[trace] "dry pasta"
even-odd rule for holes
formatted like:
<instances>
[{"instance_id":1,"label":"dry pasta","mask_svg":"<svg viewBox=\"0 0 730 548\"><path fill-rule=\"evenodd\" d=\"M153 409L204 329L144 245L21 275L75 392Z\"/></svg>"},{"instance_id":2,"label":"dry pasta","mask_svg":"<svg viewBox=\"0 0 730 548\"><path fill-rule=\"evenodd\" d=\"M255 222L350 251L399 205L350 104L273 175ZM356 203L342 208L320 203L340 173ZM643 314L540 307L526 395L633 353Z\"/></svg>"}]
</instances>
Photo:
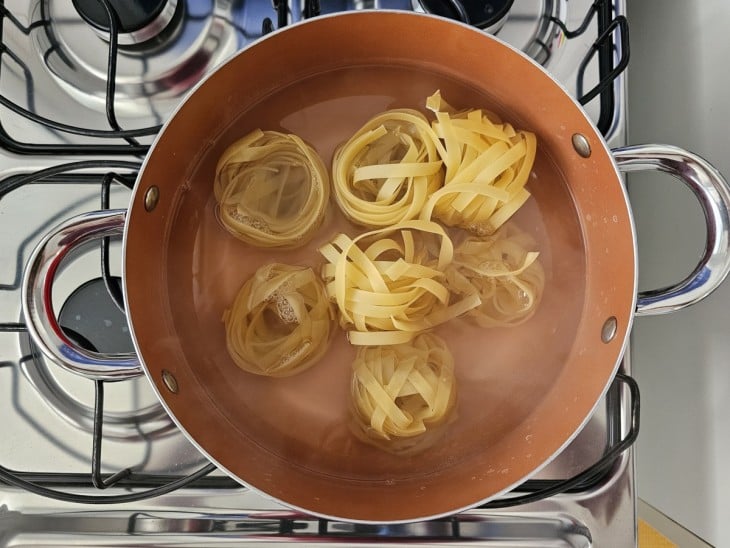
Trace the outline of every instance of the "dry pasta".
<instances>
[{"instance_id":1,"label":"dry pasta","mask_svg":"<svg viewBox=\"0 0 730 548\"><path fill-rule=\"evenodd\" d=\"M428 431L447 421L456 401L456 388L453 357L442 339L432 334L426 333L418 336L408 343L390 346L359 347L353 366L351 393L355 432L363 439L384 448L399 452L407 448L422 447L424 444L403 443L403 439L423 436Z\"/></svg>"},{"instance_id":2,"label":"dry pasta","mask_svg":"<svg viewBox=\"0 0 730 548\"><path fill-rule=\"evenodd\" d=\"M327 349L334 317L322 283L310 268L280 264L270 264L262 267L242 286L230 309L226 310L223 317L225 323L227 348L232 359L241 369L254 374L276 377L290 376L305 370L318 361Z\"/></svg>"},{"instance_id":3,"label":"dry pasta","mask_svg":"<svg viewBox=\"0 0 730 548\"><path fill-rule=\"evenodd\" d=\"M322 272L326 285L327 294L338 306L342 326L348 330L348 340L355 345L387 345L407 342L420 333L480 305L479 295L471 294L452 304L444 273L453 258L453 244L442 227L434 222L413 220L401 223L390 228L371 231L352 239L345 234L339 234L332 242L319 249L327 261Z\"/></svg>"},{"instance_id":4,"label":"dry pasta","mask_svg":"<svg viewBox=\"0 0 730 548\"><path fill-rule=\"evenodd\" d=\"M450 290L461 295L478 294L482 304L467 312L467 316L483 327L502 327L515 326L525 322L534 314L541 299L545 281L544 271L538 258L539 252L527 251L535 246L531 237L511 224L507 224L491 237L483 238L469 237L456 247L454 259L447 271L447 279Z\"/></svg>"},{"instance_id":5,"label":"dry pasta","mask_svg":"<svg viewBox=\"0 0 730 548\"><path fill-rule=\"evenodd\" d=\"M478 109L456 113L441 97L438 91L427 100L427 108L435 113L436 119L431 125L444 145L445 182L443 187L431 194L420 214L421 219L437 219L449 226L460 227L479 235L492 234L518 210L530 196L525 187L533 165L536 152L536 139L533 133L525 131L517 131L509 123L503 123L492 113Z\"/></svg>"},{"instance_id":6,"label":"dry pasta","mask_svg":"<svg viewBox=\"0 0 730 548\"><path fill-rule=\"evenodd\" d=\"M214 185L214 193L218 203L217 214L222 224L231 234L244 241L260 247L294 247L304 244L314 233L322 222L329 197L329 179L326 168L315 150L295 135L257 129L230 145L218 161Z\"/></svg>"},{"instance_id":7,"label":"dry pasta","mask_svg":"<svg viewBox=\"0 0 730 548\"><path fill-rule=\"evenodd\" d=\"M356 223L373 228L389 226L417 217L425 204L428 196L441 187L443 180L442 163L438 149L442 147L425 117L415 110L397 109L383 112L370 120L336 151L333 158L332 173L335 198L344 214Z\"/></svg>"}]
</instances>

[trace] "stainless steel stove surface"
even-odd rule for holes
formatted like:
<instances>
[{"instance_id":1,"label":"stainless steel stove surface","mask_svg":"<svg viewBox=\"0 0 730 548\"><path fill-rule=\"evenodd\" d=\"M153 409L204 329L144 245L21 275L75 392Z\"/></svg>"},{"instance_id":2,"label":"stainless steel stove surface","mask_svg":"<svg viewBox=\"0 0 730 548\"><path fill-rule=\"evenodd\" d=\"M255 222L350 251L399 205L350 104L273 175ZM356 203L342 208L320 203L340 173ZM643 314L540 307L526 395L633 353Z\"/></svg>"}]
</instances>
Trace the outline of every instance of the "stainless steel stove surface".
<instances>
[{"instance_id":1,"label":"stainless steel stove surface","mask_svg":"<svg viewBox=\"0 0 730 548\"><path fill-rule=\"evenodd\" d=\"M515 492L480 509L436 521L386 526L372 526L328 521L293 512L215 471L169 420L145 378L115 383L95 382L70 373L45 360L25 330L21 310L21 279L24 266L37 241L56 224L78 213L109 207L126 207L139 165L155 133L184 94L216 65L270 29L313 15L352 9L435 9L440 3L405 0L306 0L301 6L264 0L237 2L223 0L142 2L152 7L150 12L138 13L127 2L42 0L2 2L0 86L0 387L0 546L153 546L234 545L267 541L350 544L482 544L493 546L634 546L636 537L633 460L629 446L635 433L631 424L638 402L629 381L618 379L579 436L551 464ZM624 83L621 73L627 53L622 1L514 0L505 17L491 22L488 30L537 59L578 98L603 79L594 100L587 93L585 107L613 147L625 143ZM125 318L112 297L119 295L120 241L101 243L75 258L56 279L52 301L62 326L75 341L110 353L132 349ZM485 14L498 13L505 2L483 2ZM120 10L111 29L106 8ZM455 4L446 2L440 7L448 14ZM31 493L29 489L54 495L50 498Z\"/></svg>"}]
</instances>

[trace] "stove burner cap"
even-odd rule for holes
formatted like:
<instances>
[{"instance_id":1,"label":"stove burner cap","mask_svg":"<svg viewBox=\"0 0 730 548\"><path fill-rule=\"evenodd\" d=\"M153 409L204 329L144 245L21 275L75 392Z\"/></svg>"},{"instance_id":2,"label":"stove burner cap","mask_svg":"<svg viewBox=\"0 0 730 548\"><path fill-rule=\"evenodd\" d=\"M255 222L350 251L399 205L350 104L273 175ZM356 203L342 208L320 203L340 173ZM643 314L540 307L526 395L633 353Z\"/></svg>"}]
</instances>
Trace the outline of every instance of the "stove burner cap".
<instances>
[{"instance_id":1,"label":"stove burner cap","mask_svg":"<svg viewBox=\"0 0 730 548\"><path fill-rule=\"evenodd\" d=\"M118 22L119 44L124 45L137 44L148 40L160 34L170 23L175 16L177 4L177 0L72 0L73 6L81 17L104 37L108 39L108 34L110 30L109 15L103 4L107 4L116 16Z\"/></svg>"},{"instance_id":2,"label":"stove burner cap","mask_svg":"<svg viewBox=\"0 0 730 548\"><path fill-rule=\"evenodd\" d=\"M101 277L90 280L74 290L62 306L59 316L59 324L66 334L78 344L88 350L105 353L118 353L133 352L134 348L125 316L113 302ZM112 282L121 285L121 280L117 277L112 277Z\"/></svg>"},{"instance_id":3,"label":"stove burner cap","mask_svg":"<svg viewBox=\"0 0 730 548\"><path fill-rule=\"evenodd\" d=\"M214 67L251 40L233 23L242 8L241 1L221 0L167 0L156 20L139 30L131 33L119 33L117 40L115 106L120 125L156 125L166 118L187 91ZM109 69L109 46L100 41L110 41L109 33L82 20L78 9L81 4L99 5L100 0L84 0L62 1L34 0L30 9L30 23L40 31L30 33L39 60L62 90L81 105L93 110L87 124L108 126L106 117L108 84L106 77ZM128 5L127 0L119 0L116 5Z\"/></svg>"},{"instance_id":4,"label":"stove burner cap","mask_svg":"<svg viewBox=\"0 0 730 548\"><path fill-rule=\"evenodd\" d=\"M512 6L514 0L418 0L424 10L429 13L461 21L486 30L491 30L502 22Z\"/></svg>"},{"instance_id":5,"label":"stove burner cap","mask_svg":"<svg viewBox=\"0 0 730 548\"><path fill-rule=\"evenodd\" d=\"M59 325L66 335L81 347L91 351L113 354L135 351L125 315L117 308L109 294L102 278L94 278L75 288L65 300L58 316ZM105 392L103 437L116 440L148 440L177 432L173 424L144 376L119 382L107 382ZM46 360L28 333L21 340L21 350L34 358L21 366L24 375L46 404L70 424L87 433L93 432L95 415L95 398L94 383L83 377L70 372ZM112 277L112 283L121 284L121 278Z\"/></svg>"}]
</instances>

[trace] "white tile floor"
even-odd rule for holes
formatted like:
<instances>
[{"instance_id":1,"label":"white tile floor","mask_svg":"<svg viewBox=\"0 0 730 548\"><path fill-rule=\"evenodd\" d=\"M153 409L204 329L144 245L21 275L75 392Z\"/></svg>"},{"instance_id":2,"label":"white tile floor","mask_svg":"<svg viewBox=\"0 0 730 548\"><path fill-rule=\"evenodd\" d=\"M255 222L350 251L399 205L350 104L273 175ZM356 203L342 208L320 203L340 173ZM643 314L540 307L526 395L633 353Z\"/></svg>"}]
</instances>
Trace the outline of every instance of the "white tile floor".
<instances>
[{"instance_id":1,"label":"white tile floor","mask_svg":"<svg viewBox=\"0 0 730 548\"><path fill-rule=\"evenodd\" d=\"M668 316L637 320L633 340L633 366L642 390L642 429L637 447L638 495L669 517L713 545L730 547L730 472L726 457L730 452L730 283L726 283L709 299L693 307ZM629 66L629 143L665 142L681 146L703 155L730 179L730 42L727 31L730 21L730 2L719 0L688 2L681 0L632 0L628 2L632 56ZM700 210L688 191L665 176L641 174L630 177L629 188L639 236L640 284L645 289L677 281L691 270L703 250L704 224Z\"/></svg>"}]
</instances>

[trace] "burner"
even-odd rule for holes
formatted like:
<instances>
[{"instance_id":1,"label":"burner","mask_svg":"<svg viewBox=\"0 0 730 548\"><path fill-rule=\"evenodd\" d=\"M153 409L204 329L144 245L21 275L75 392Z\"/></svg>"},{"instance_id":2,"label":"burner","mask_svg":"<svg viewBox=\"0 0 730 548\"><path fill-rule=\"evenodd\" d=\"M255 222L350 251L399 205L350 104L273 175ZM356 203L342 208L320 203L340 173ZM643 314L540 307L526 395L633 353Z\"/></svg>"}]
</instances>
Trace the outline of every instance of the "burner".
<instances>
[{"instance_id":1,"label":"burner","mask_svg":"<svg viewBox=\"0 0 730 548\"><path fill-rule=\"evenodd\" d=\"M59 323L65 333L79 345L89 350L110 353L132 352L134 348L124 314L117 308L109 295L101 278L96 278L85 283L72 292L61 307ZM118 439L143 438L164 434L174 430L174 426L160 404L145 377L121 382L106 383L103 432L105 437ZM24 369L25 374L50 407L70 423L83 430L91 431L94 414L94 383L45 361L26 335L25 343L34 357L33 362ZM114 277L114 283L121 284L121 279Z\"/></svg>"},{"instance_id":2,"label":"burner","mask_svg":"<svg viewBox=\"0 0 730 548\"><path fill-rule=\"evenodd\" d=\"M112 3L126 14L120 24L128 32L119 32L119 47L116 57L116 77L115 106L117 115L130 118L145 117L144 125L155 125L166 118L182 96L208 72L240 47L240 35L230 20L231 2L224 0L203 0L192 2L129 2L120 0ZM32 33L33 42L42 61L60 86L80 103L103 113L106 109L107 75L109 65L108 18L99 0L73 1L38 0L32 4L30 17L34 24L43 25L43 30ZM152 22L136 30L131 30L151 17L131 8L131 5L165 5ZM86 4L98 6L96 10L86 10ZM90 23L80 20L79 13ZM135 126L142 125L136 119Z\"/></svg>"},{"instance_id":3,"label":"burner","mask_svg":"<svg viewBox=\"0 0 730 548\"><path fill-rule=\"evenodd\" d=\"M512 6L514 0L418 0L426 12L461 21L491 32L495 32L502 26L505 17Z\"/></svg>"},{"instance_id":4,"label":"burner","mask_svg":"<svg viewBox=\"0 0 730 548\"><path fill-rule=\"evenodd\" d=\"M525 53L543 66L551 65L557 58L562 46L565 41L565 36L554 20L565 21L568 10L566 0L405 0L409 5L402 4L402 0L387 0L397 3L397 8L430 13L462 21L468 20L470 24L497 36L502 40Z\"/></svg>"},{"instance_id":5,"label":"burner","mask_svg":"<svg viewBox=\"0 0 730 548\"><path fill-rule=\"evenodd\" d=\"M499 38L520 49L539 63L544 66L552 65L559 57L558 53L562 53L562 46L566 39L555 20L566 21L568 13L567 0L515 0L504 20L502 27L495 33Z\"/></svg>"},{"instance_id":6,"label":"burner","mask_svg":"<svg viewBox=\"0 0 730 548\"><path fill-rule=\"evenodd\" d=\"M110 30L109 13L106 8L107 5L116 16L118 23L118 39L120 45L136 44L144 42L160 34L168 26L175 16L177 5L177 0L105 0L72 0L73 5L81 17L97 30L102 31L101 35L108 39Z\"/></svg>"},{"instance_id":7,"label":"burner","mask_svg":"<svg viewBox=\"0 0 730 548\"><path fill-rule=\"evenodd\" d=\"M134 348L129 332L125 316L114 303L111 299L102 279L96 278L87 282L75 290L64 303L58 318L59 324L64 332L78 344L88 350L107 353L117 353L134 352ZM121 288L121 279L113 276L112 281Z\"/></svg>"}]
</instances>

